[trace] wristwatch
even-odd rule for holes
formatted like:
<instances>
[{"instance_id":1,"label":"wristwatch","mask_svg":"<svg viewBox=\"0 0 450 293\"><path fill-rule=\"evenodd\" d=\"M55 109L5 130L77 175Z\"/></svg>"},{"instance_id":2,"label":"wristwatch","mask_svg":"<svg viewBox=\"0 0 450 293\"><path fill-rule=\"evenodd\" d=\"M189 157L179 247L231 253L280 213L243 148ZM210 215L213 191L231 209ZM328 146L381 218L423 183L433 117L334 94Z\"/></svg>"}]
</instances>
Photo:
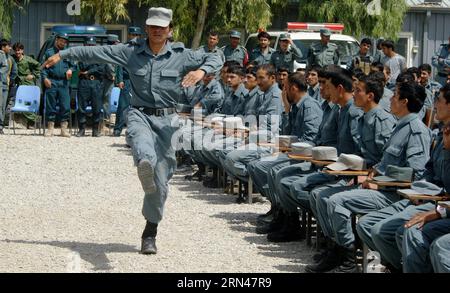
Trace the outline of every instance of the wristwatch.
<instances>
[{"instance_id":1,"label":"wristwatch","mask_svg":"<svg viewBox=\"0 0 450 293\"><path fill-rule=\"evenodd\" d=\"M436 212L440 214L442 219L448 218L447 217L447 212L446 208L443 207L438 205L436 209Z\"/></svg>"}]
</instances>

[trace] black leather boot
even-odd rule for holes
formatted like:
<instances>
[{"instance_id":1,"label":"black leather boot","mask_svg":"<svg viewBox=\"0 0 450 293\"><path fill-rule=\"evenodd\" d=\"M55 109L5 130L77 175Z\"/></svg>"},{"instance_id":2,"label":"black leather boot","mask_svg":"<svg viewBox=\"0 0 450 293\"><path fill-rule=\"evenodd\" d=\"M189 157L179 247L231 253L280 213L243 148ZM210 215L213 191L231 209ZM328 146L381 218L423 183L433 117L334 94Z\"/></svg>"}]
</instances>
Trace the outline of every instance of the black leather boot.
<instances>
[{"instance_id":1,"label":"black leather boot","mask_svg":"<svg viewBox=\"0 0 450 293\"><path fill-rule=\"evenodd\" d=\"M147 223L144 231L142 236L141 249L141 254L148 255L156 254L157 252L156 241L157 229L158 225L147 221Z\"/></svg>"},{"instance_id":2,"label":"black leather boot","mask_svg":"<svg viewBox=\"0 0 450 293\"><path fill-rule=\"evenodd\" d=\"M99 128L99 124L97 123L96 122L93 126L92 131L92 137L100 137L101 135Z\"/></svg>"},{"instance_id":3,"label":"black leather boot","mask_svg":"<svg viewBox=\"0 0 450 293\"><path fill-rule=\"evenodd\" d=\"M339 248L335 243L333 249L329 249L327 253L317 264L309 265L305 268L305 272L310 273L324 273L336 268L337 267L341 264L341 257L340 255L341 253Z\"/></svg>"},{"instance_id":4,"label":"black leather boot","mask_svg":"<svg viewBox=\"0 0 450 293\"><path fill-rule=\"evenodd\" d=\"M266 234L274 232L282 229L284 221L284 219L286 216L282 209L278 209L280 210L277 210L272 221L268 223L261 225L256 228L256 233L259 234Z\"/></svg>"},{"instance_id":5,"label":"black leather boot","mask_svg":"<svg viewBox=\"0 0 450 293\"><path fill-rule=\"evenodd\" d=\"M342 261L340 265L334 269L329 271L329 273L359 273L359 271L356 262L356 250L354 245L351 245L351 246L347 248L341 247L340 249L342 253Z\"/></svg>"},{"instance_id":6,"label":"black leather boot","mask_svg":"<svg viewBox=\"0 0 450 293\"><path fill-rule=\"evenodd\" d=\"M305 239L305 233L303 233L299 218L299 212L292 212L287 214L284 220L283 227L281 230L273 232L268 234L267 238L269 242L273 242L277 243L286 242L299 241Z\"/></svg>"},{"instance_id":7,"label":"black leather boot","mask_svg":"<svg viewBox=\"0 0 450 293\"><path fill-rule=\"evenodd\" d=\"M83 124L80 124L78 134L77 132L76 137L81 137L85 136L85 123L81 123Z\"/></svg>"}]
</instances>

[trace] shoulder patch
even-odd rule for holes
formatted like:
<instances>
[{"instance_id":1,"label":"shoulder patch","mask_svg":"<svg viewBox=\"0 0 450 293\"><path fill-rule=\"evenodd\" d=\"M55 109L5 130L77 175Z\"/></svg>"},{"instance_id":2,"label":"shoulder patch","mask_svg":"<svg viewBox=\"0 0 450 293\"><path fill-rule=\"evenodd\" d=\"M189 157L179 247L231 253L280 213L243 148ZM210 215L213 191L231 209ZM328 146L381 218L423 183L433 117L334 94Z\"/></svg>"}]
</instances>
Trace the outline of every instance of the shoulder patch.
<instances>
[{"instance_id":1,"label":"shoulder patch","mask_svg":"<svg viewBox=\"0 0 450 293\"><path fill-rule=\"evenodd\" d=\"M349 109L348 111L350 116L354 118L357 117L361 117L363 115L363 111L360 109L352 105Z\"/></svg>"},{"instance_id":2,"label":"shoulder patch","mask_svg":"<svg viewBox=\"0 0 450 293\"><path fill-rule=\"evenodd\" d=\"M418 134L423 133L423 130L426 126L418 120L414 120L409 123L410 127L411 130L413 134Z\"/></svg>"}]
</instances>

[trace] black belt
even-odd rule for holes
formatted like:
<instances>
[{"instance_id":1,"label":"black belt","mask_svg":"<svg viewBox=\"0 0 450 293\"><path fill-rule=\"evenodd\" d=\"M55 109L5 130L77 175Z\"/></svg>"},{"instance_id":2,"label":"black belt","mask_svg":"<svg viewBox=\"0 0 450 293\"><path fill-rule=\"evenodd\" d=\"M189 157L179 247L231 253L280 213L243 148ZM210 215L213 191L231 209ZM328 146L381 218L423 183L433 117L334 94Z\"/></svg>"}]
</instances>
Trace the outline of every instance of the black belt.
<instances>
[{"instance_id":1,"label":"black belt","mask_svg":"<svg viewBox=\"0 0 450 293\"><path fill-rule=\"evenodd\" d=\"M99 78L94 75L91 75L87 76L83 76L79 79L88 80L101 80L101 78Z\"/></svg>"},{"instance_id":2,"label":"black belt","mask_svg":"<svg viewBox=\"0 0 450 293\"><path fill-rule=\"evenodd\" d=\"M174 108L155 108L141 107L137 107L133 106L133 108L137 109L142 112L148 115L157 116L167 116L176 113L176 109Z\"/></svg>"},{"instance_id":3,"label":"black belt","mask_svg":"<svg viewBox=\"0 0 450 293\"><path fill-rule=\"evenodd\" d=\"M65 77L49 77L50 80L67 80L67 78Z\"/></svg>"},{"instance_id":4,"label":"black belt","mask_svg":"<svg viewBox=\"0 0 450 293\"><path fill-rule=\"evenodd\" d=\"M447 77L448 75L448 73L438 73L438 76L443 77Z\"/></svg>"}]
</instances>

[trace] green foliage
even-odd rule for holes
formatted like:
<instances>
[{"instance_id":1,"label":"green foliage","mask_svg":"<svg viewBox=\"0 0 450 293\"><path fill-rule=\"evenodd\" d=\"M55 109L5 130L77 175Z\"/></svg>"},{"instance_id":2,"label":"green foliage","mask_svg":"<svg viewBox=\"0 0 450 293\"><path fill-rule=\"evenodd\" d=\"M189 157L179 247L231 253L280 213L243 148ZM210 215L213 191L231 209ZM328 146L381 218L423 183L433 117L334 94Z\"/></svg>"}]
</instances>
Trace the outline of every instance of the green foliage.
<instances>
[{"instance_id":1,"label":"green foliage","mask_svg":"<svg viewBox=\"0 0 450 293\"><path fill-rule=\"evenodd\" d=\"M13 20L14 10L19 8L20 12L22 12L24 6L28 5L29 1L30 0L1 0L2 4L0 6L0 33L2 34L3 38L10 39L11 37L11 33Z\"/></svg>"},{"instance_id":2,"label":"green foliage","mask_svg":"<svg viewBox=\"0 0 450 293\"><path fill-rule=\"evenodd\" d=\"M367 4L371 1L361 0L346 0L332 1L310 0L300 0L299 7L299 16L302 21L329 22L339 22L345 24L345 33L359 37L366 35L374 37L383 37L397 40L399 31L401 33L404 17L408 8L405 0L381 0L381 15L369 15L367 11Z\"/></svg>"},{"instance_id":3,"label":"green foliage","mask_svg":"<svg viewBox=\"0 0 450 293\"><path fill-rule=\"evenodd\" d=\"M97 23L111 23L116 21L125 20L129 20L128 12L126 6L128 4L128 0L82 0L81 3L82 14L84 18L94 16Z\"/></svg>"}]
</instances>

